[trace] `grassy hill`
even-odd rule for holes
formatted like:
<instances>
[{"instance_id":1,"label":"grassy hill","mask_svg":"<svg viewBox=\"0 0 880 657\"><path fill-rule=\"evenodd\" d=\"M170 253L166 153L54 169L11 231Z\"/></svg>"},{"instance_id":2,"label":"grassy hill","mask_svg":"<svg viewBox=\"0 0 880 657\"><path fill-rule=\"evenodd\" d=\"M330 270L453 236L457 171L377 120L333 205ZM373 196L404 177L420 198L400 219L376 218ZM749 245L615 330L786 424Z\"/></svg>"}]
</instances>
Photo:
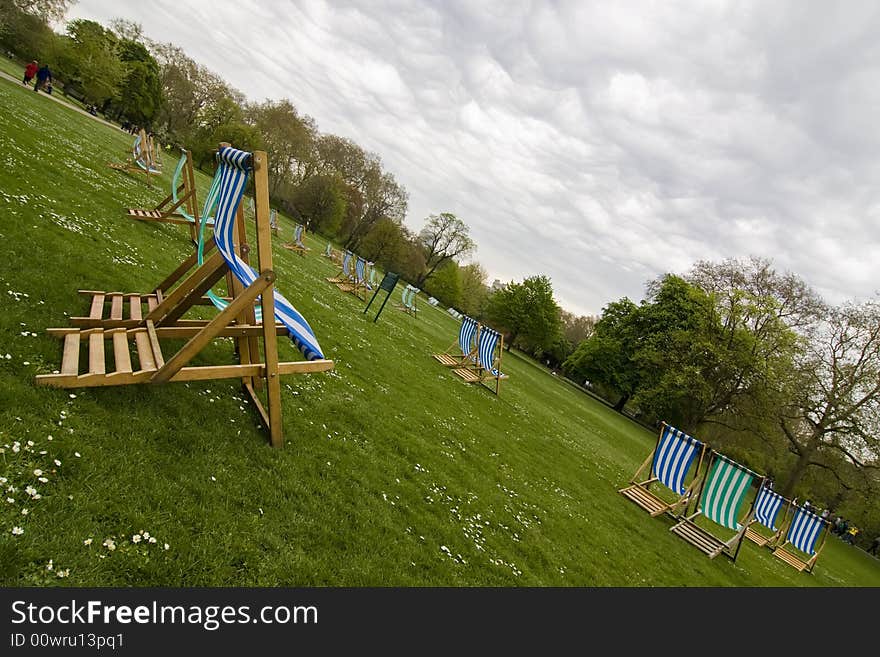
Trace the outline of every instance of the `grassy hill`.
<instances>
[{"instance_id":1,"label":"grassy hill","mask_svg":"<svg viewBox=\"0 0 880 657\"><path fill-rule=\"evenodd\" d=\"M281 216L282 236L274 238L277 286L307 318L336 369L329 373L285 377L283 385L285 448L272 449L234 381L74 390L36 388L33 376L59 368L61 346L44 331L88 310L76 290L148 291L192 250L185 227L132 221L123 214L126 207L151 207L166 194L177 155L166 155L162 180L150 186L141 178L111 170L106 163L124 159L132 137L8 81L0 79L0 238L4 247L0 283L0 475L7 499L0 506L0 581L3 585L142 586L621 586L880 586L880 562L831 536L813 575L801 574L746 541L735 564L721 557L711 561L671 532L668 518L653 518L617 493L652 448L656 437L517 354L504 354L501 396L467 384L430 358L455 340L459 322L422 302L416 319L391 306L401 298L399 287L377 323L362 312L365 304L324 281L338 269L319 254L327 242L307 237L312 252L304 258L279 247L291 238L294 223ZM222 342L205 355L204 362L232 362L231 344ZM281 358L298 359L297 352L282 339ZM199 173L196 184L205 193L210 179Z\"/></svg>"}]
</instances>

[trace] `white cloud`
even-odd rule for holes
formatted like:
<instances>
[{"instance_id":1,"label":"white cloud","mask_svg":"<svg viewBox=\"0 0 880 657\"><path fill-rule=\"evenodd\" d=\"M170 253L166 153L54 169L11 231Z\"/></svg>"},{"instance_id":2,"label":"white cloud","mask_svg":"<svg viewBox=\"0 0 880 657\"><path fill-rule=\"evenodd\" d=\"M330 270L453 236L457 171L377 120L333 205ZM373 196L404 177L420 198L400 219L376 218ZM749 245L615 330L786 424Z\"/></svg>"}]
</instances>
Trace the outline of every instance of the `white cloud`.
<instances>
[{"instance_id":1,"label":"white cloud","mask_svg":"<svg viewBox=\"0 0 880 657\"><path fill-rule=\"evenodd\" d=\"M549 275L563 307L591 314L623 295L640 300L645 282L666 271L683 272L696 260L759 255L772 258L779 268L794 271L831 300L874 295L873 268L880 250L880 170L876 121L880 107L880 6L870 2L825 3L815 2L482 2L259 2L80 0L70 14L104 21L121 16L141 23L150 38L173 42L255 100L287 97L323 131L343 135L376 154L410 193L409 227L418 230L427 214L450 210L465 220L478 244L477 258L495 279L519 279L538 272Z\"/></svg>"}]
</instances>

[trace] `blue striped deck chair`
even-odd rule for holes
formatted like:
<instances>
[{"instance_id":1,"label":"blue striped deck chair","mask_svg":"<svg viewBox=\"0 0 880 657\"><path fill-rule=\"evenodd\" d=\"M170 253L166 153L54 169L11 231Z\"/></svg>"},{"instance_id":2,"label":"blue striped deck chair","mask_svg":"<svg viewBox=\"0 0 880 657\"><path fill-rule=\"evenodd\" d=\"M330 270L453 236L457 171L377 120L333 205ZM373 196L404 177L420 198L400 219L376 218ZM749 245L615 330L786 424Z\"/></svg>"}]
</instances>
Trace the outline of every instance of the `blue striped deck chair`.
<instances>
[{"instance_id":1,"label":"blue striped deck chair","mask_svg":"<svg viewBox=\"0 0 880 657\"><path fill-rule=\"evenodd\" d=\"M181 149L181 156L176 167L171 183L171 193L152 209L134 208L129 208L127 212L130 217L137 220L189 225L192 242L197 243L200 220L197 203L195 179L191 153L185 149ZM207 218L209 224L213 224L213 218Z\"/></svg>"},{"instance_id":2,"label":"blue striped deck chair","mask_svg":"<svg viewBox=\"0 0 880 657\"><path fill-rule=\"evenodd\" d=\"M349 281L337 283L337 287L344 292L349 292L353 294L361 300L366 300L367 288L367 268L368 262L362 256L356 256L355 263L354 274Z\"/></svg>"},{"instance_id":3,"label":"blue striped deck chair","mask_svg":"<svg viewBox=\"0 0 880 657\"><path fill-rule=\"evenodd\" d=\"M684 510L695 488L699 482L699 476L706 449L706 444L663 422L661 426L656 446L633 475L629 486L619 490L619 492L646 510L653 517L665 513L675 516ZM656 483L665 487L665 491L659 494L651 488ZM647 479L643 479L645 470L650 466L650 471ZM695 458L697 462L696 467L692 468Z\"/></svg>"},{"instance_id":4,"label":"blue striped deck chair","mask_svg":"<svg viewBox=\"0 0 880 657\"><path fill-rule=\"evenodd\" d=\"M785 541L774 549L772 554L801 572L805 571L811 573L825 544L830 524L827 520L800 506L793 506L793 513L787 529ZM816 547L821 536L821 543Z\"/></svg>"},{"instance_id":5,"label":"blue striped deck chair","mask_svg":"<svg viewBox=\"0 0 880 657\"><path fill-rule=\"evenodd\" d=\"M745 537L761 547L773 547L782 534L782 526L787 518L792 503L765 485L759 491L755 501L755 525L761 525L772 533L768 536L756 530L751 525L747 528ZM778 517L783 508L785 508L782 522L778 524Z\"/></svg>"},{"instance_id":6,"label":"blue striped deck chair","mask_svg":"<svg viewBox=\"0 0 880 657\"><path fill-rule=\"evenodd\" d=\"M670 530L705 553L711 559L722 553L735 562L747 528L754 520L755 496L749 501L751 489L757 484L758 490L763 489L765 478L712 449L706 475L702 478L695 512L684 515ZM710 521L715 525L703 522L699 519Z\"/></svg>"},{"instance_id":7,"label":"blue striped deck chair","mask_svg":"<svg viewBox=\"0 0 880 657\"><path fill-rule=\"evenodd\" d=\"M294 231L293 241L281 245L286 249L291 250L299 254L300 256L304 256L311 249L304 244L305 230L305 226L298 222L294 230Z\"/></svg>"},{"instance_id":8,"label":"blue striped deck chair","mask_svg":"<svg viewBox=\"0 0 880 657\"><path fill-rule=\"evenodd\" d=\"M325 278L328 282L336 284L350 282L353 276L351 262L354 254L350 251L346 250L342 260L341 271L336 276Z\"/></svg>"},{"instance_id":9,"label":"blue striped deck chair","mask_svg":"<svg viewBox=\"0 0 880 657\"><path fill-rule=\"evenodd\" d=\"M436 353L432 356L445 367L458 367L467 366L476 367L477 341L480 325L476 320L463 314L457 341L453 342L443 353Z\"/></svg>"},{"instance_id":10,"label":"blue striped deck chair","mask_svg":"<svg viewBox=\"0 0 880 657\"><path fill-rule=\"evenodd\" d=\"M272 208L270 212L270 229L273 235L279 235L278 214L276 208Z\"/></svg>"},{"instance_id":11,"label":"blue striped deck chair","mask_svg":"<svg viewBox=\"0 0 880 657\"><path fill-rule=\"evenodd\" d=\"M148 315L144 325L132 329L78 328L49 329L50 334L63 339L63 354L59 373L36 376L36 384L65 388L194 381L228 378L238 379L256 407L274 448L283 446L280 376L331 370L335 363L325 358L316 337L306 320L275 287L276 275L272 266L271 236L268 221L268 163L265 151L245 152L223 145L217 154L219 182L212 245L215 251L165 297L156 309L168 306L155 323ZM228 274L232 279L231 298L213 319L178 321L184 313L202 302L203 294ZM241 195L252 172L256 197L257 270L246 260L248 253ZM213 340L233 338L238 363L214 365L190 364ZM304 359L279 363L278 337L287 335ZM163 340L185 341L173 354L163 353ZM254 304L259 303L262 317L276 320L256 323Z\"/></svg>"},{"instance_id":12,"label":"blue striped deck chair","mask_svg":"<svg viewBox=\"0 0 880 657\"><path fill-rule=\"evenodd\" d=\"M500 370L503 351L503 336L495 330L485 326L480 326L477 342L476 365L472 367L460 367L453 370L455 374L462 378L466 383L483 384L489 384L490 388L494 380L494 391L497 396L500 390L500 382L509 377Z\"/></svg>"}]
</instances>

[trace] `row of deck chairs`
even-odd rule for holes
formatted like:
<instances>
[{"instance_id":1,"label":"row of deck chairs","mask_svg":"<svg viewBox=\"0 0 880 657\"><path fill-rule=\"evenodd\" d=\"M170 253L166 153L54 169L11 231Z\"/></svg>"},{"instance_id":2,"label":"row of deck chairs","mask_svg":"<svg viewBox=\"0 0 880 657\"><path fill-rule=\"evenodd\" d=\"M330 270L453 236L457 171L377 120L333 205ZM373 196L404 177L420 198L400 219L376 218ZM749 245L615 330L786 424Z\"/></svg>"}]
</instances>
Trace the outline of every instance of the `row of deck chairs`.
<instances>
[{"instance_id":1,"label":"row of deck chairs","mask_svg":"<svg viewBox=\"0 0 880 657\"><path fill-rule=\"evenodd\" d=\"M446 367L452 368L454 373L469 383L487 385L491 388L494 382L494 391L497 396L500 391L500 382L509 377L500 370L503 351L503 336L492 328L483 325L467 315L463 315L458 338L442 353L433 354L434 358Z\"/></svg>"},{"instance_id":2,"label":"row of deck chairs","mask_svg":"<svg viewBox=\"0 0 880 657\"><path fill-rule=\"evenodd\" d=\"M795 504L772 490L767 479L674 427L663 423L654 449L635 473L628 486L618 491L654 516L666 514L677 520L670 530L712 558L722 554L735 561L744 537L771 550L774 556L800 571L812 572L826 539L830 523L807 508ZM785 512L781 522L778 515L784 506ZM643 474L650 464L647 479ZM820 534L823 539L817 549Z\"/></svg>"},{"instance_id":3,"label":"row of deck chairs","mask_svg":"<svg viewBox=\"0 0 880 657\"><path fill-rule=\"evenodd\" d=\"M373 263L360 256L356 256L352 251L346 250L343 256L341 267L341 271L334 276L325 278L329 282L336 285L341 291L351 293L361 300L366 301L368 292L373 291L378 283Z\"/></svg>"},{"instance_id":4,"label":"row of deck chairs","mask_svg":"<svg viewBox=\"0 0 880 657\"><path fill-rule=\"evenodd\" d=\"M198 248L149 293L79 291L89 297L89 316L71 318L70 326L47 330L63 341L60 371L36 377L36 384L66 388L195 381L228 378L239 379L257 409L274 447L282 447L281 375L327 371L335 365L325 357L310 324L276 288L276 275L273 269L269 213L268 160L264 151L245 152L222 143L216 157L217 171L200 220ZM250 265L242 198L244 189L251 175L254 179L257 268ZM192 365L193 361L215 340L233 338L237 364ZM287 335L305 360L280 362L277 337ZM187 311L204 304L216 306L217 314L210 320L184 318ZM167 342L185 340L183 346L169 354ZM222 280L226 281L225 296L211 290ZM213 213L213 225L204 219Z\"/></svg>"},{"instance_id":5,"label":"row of deck chairs","mask_svg":"<svg viewBox=\"0 0 880 657\"><path fill-rule=\"evenodd\" d=\"M142 128L135 137L132 144L130 157L124 163L108 163L108 166L114 169L130 173L146 173L148 183L151 175L162 173L161 149L158 142Z\"/></svg>"}]
</instances>

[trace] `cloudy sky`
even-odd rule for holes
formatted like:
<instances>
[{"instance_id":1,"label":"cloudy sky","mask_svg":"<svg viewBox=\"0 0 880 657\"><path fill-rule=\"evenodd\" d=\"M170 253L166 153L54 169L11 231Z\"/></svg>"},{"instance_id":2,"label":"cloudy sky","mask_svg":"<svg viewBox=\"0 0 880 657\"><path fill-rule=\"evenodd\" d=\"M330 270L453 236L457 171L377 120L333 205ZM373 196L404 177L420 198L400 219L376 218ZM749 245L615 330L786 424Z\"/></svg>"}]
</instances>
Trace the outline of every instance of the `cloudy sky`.
<instances>
[{"instance_id":1,"label":"cloudy sky","mask_svg":"<svg viewBox=\"0 0 880 657\"><path fill-rule=\"evenodd\" d=\"M645 282L664 272L684 273L696 260L758 255L771 258L778 269L796 272L831 302L875 296L880 249L880 2L747 1L567 2L365 0L361 2L212 0L78 0L67 15L107 23L118 16L140 23L149 39L174 43L254 101L287 98L316 121L320 131L345 136L377 155L411 196L406 224L417 231L430 213L451 212L466 221L479 248L473 257L496 279L518 281L531 274L549 274L560 305L578 314L598 314L606 303L624 296L641 301Z\"/></svg>"}]
</instances>

